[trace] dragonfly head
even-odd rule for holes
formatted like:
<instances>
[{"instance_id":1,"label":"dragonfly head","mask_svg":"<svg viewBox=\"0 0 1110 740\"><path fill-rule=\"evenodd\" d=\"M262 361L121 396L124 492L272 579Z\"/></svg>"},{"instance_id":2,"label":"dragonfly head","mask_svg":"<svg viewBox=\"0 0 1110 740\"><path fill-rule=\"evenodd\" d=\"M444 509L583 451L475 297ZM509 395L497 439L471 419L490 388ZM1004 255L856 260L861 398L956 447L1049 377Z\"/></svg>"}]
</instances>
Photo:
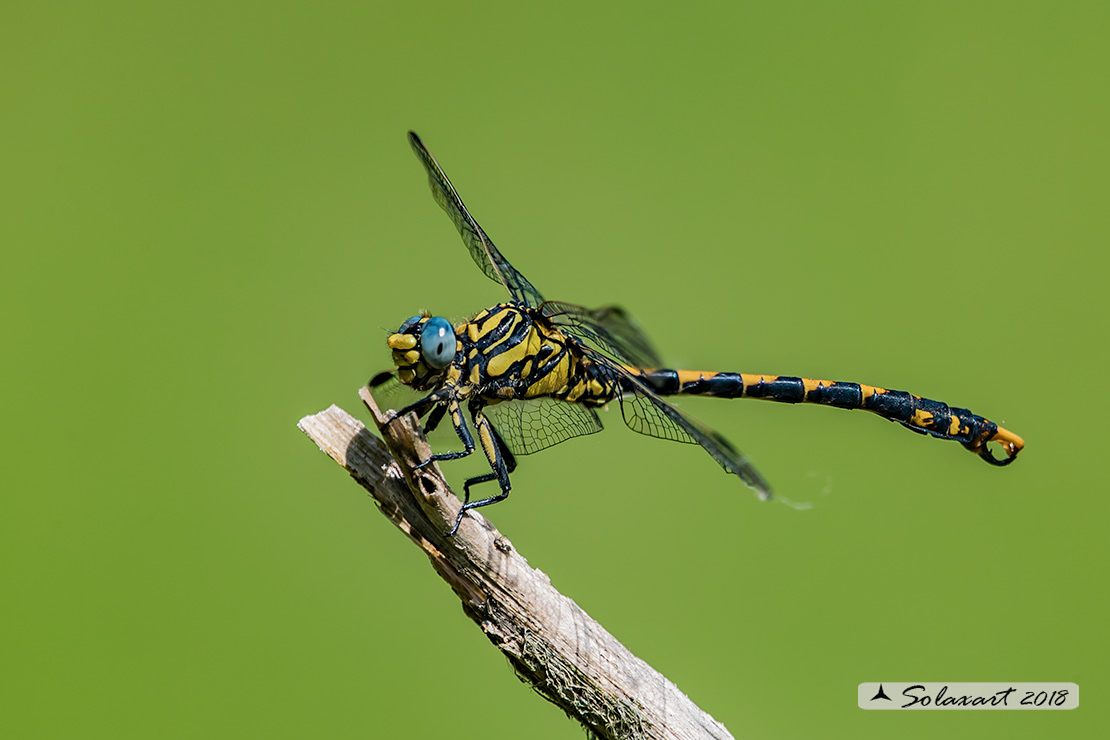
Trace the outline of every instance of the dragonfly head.
<instances>
[{"instance_id":1,"label":"dragonfly head","mask_svg":"<svg viewBox=\"0 0 1110 740\"><path fill-rule=\"evenodd\" d=\"M392 351L393 360L398 369L398 377L401 382L418 390L427 390L435 387L442 381L447 367L451 365L459 348L453 326L444 318L421 314L407 319L396 332L388 337L387 342Z\"/></svg>"}]
</instances>

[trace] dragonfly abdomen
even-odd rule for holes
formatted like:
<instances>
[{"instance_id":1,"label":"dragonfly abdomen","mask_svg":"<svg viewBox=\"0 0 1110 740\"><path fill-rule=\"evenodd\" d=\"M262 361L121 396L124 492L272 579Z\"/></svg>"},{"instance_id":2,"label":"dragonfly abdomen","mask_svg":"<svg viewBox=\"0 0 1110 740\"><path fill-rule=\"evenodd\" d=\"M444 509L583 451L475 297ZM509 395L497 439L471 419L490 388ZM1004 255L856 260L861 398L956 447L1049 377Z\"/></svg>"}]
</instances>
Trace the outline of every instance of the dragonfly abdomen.
<instances>
[{"instance_id":1,"label":"dragonfly abdomen","mask_svg":"<svg viewBox=\"0 0 1110 740\"><path fill-rule=\"evenodd\" d=\"M951 407L944 403L905 392L850 382L830 381L790 376L774 376L742 373L689 371L668 369L638 370L638 376L660 395L700 395L724 398L755 398L788 403L813 403L848 409L863 409L900 424L916 432L958 442L993 464L1006 464L1013 460L1023 447L1023 440L989 420L966 409ZM1007 456L1002 459L994 458L986 446L991 440L1001 443Z\"/></svg>"}]
</instances>

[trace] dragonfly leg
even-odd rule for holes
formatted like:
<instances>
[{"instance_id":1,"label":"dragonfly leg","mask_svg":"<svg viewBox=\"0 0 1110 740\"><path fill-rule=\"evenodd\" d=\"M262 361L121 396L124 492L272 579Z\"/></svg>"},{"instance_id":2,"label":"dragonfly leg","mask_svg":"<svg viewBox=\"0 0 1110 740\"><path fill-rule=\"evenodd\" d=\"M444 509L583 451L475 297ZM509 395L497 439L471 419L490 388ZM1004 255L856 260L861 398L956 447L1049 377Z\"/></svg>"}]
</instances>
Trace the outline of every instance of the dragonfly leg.
<instances>
[{"instance_id":1,"label":"dragonfly leg","mask_svg":"<svg viewBox=\"0 0 1110 740\"><path fill-rule=\"evenodd\" d=\"M490 430L494 437L505 465L506 473L513 473L518 465L514 455L505 444L495 427L490 425ZM498 473L492 472L467 479L464 484L464 505L469 504L470 498L470 490L471 486L499 479L498 478Z\"/></svg>"},{"instance_id":2,"label":"dragonfly leg","mask_svg":"<svg viewBox=\"0 0 1110 740\"><path fill-rule=\"evenodd\" d=\"M447 410L447 406L441 403L432 409L428 416L424 426L424 434L427 435L433 432L438 426Z\"/></svg>"},{"instance_id":3,"label":"dragonfly leg","mask_svg":"<svg viewBox=\"0 0 1110 740\"><path fill-rule=\"evenodd\" d=\"M470 510L490 505L505 500L511 491L509 473L516 469L516 459L505 445L499 434L482 411L483 404L472 402L470 406L471 415L477 432L479 442L489 461L492 471L469 479L464 483L464 501L454 525L446 536L451 536L455 534L466 512ZM472 502L470 500L470 486L493 480L497 480L501 488L500 494Z\"/></svg>"},{"instance_id":4,"label":"dragonfly leg","mask_svg":"<svg viewBox=\"0 0 1110 740\"><path fill-rule=\"evenodd\" d=\"M453 397L445 405L447 411L450 412L452 425L464 447L463 451L455 452L435 453L427 460L414 467L418 469L425 467L435 461L441 461L458 459L468 456L474 452L475 444L462 413L457 399ZM434 422L432 429L437 424L444 413L436 409L432 413L429 419L430 425Z\"/></svg>"},{"instance_id":5,"label":"dragonfly leg","mask_svg":"<svg viewBox=\"0 0 1110 740\"><path fill-rule=\"evenodd\" d=\"M387 419L385 423L387 425L411 413L415 414L417 418L421 418L436 406L443 404L454 398L454 388L443 388L428 395L403 408ZM437 416L442 418L442 412Z\"/></svg>"}]
</instances>

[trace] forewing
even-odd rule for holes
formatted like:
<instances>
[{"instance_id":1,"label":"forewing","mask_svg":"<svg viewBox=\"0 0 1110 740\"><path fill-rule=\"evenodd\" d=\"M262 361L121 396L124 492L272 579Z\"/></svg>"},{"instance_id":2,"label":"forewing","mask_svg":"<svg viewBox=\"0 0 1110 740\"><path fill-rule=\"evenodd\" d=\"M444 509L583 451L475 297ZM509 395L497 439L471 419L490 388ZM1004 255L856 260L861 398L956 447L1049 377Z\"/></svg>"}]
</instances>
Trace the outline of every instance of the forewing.
<instances>
[{"instance_id":1,"label":"forewing","mask_svg":"<svg viewBox=\"0 0 1110 740\"><path fill-rule=\"evenodd\" d=\"M548 301L542 305L542 312L556 324L571 334L583 340L620 361L636 367L649 368L660 368L664 363L637 321L621 307L613 306L591 309L555 301Z\"/></svg>"},{"instance_id":2,"label":"forewing","mask_svg":"<svg viewBox=\"0 0 1110 740\"><path fill-rule=\"evenodd\" d=\"M663 400L634 375L610 364L609 368L622 377L624 390L619 398L623 419L630 428L639 433L667 440L701 445L728 473L737 475L745 484L752 488L764 499L771 497L771 486L742 454L737 450L721 435Z\"/></svg>"},{"instance_id":3,"label":"forewing","mask_svg":"<svg viewBox=\"0 0 1110 740\"><path fill-rule=\"evenodd\" d=\"M537 308L543 301L543 296L502 255L471 215L446 175L414 131L408 134L412 148L428 174L429 183L434 199L447 214L456 227L475 262L488 277L504 286L511 296L518 301Z\"/></svg>"},{"instance_id":4,"label":"forewing","mask_svg":"<svg viewBox=\"0 0 1110 740\"><path fill-rule=\"evenodd\" d=\"M550 447L575 437L596 433L602 429L602 424L596 412L591 408L550 398L507 401L486 407L484 413L490 419L508 448L516 455L527 455Z\"/></svg>"}]
</instances>

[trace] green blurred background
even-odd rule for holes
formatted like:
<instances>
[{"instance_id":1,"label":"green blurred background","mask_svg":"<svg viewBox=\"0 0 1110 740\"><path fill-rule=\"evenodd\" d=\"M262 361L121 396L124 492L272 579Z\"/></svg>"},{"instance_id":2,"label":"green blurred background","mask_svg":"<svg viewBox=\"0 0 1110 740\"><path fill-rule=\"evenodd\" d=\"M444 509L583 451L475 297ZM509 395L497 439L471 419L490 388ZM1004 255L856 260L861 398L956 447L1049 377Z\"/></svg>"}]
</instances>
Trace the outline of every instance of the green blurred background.
<instances>
[{"instance_id":1,"label":"green blurred background","mask_svg":"<svg viewBox=\"0 0 1110 740\"><path fill-rule=\"evenodd\" d=\"M390 363L384 335L422 307L458 319L505 298L475 267L431 196L403 134L416 128L506 256L550 298L629 307L674 366L825 377L887 385L969 407L1024 435L1029 447L1014 467L994 470L953 444L921 438L868 415L818 408L692 399L684 407L734 440L787 499L811 509L760 503L698 450L640 437L609 417L609 432L523 460L511 501L488 511L493 521L556 585L739 737L1093 737L1107 719L1105 391L1108 9L1104 3L543 4L499 3L6 3L0 35L0 207L3 245L3 492L0 520L0 735L14 738L391 737L580 738L581 729L519 683L419 553L376 512L370 499L294 427L298 419L336 402L362 417L356 387ZM871 680L1078 681L1084 696L1074 712L866 712L855 707L856 684Z\"/></svg>"}]
</instances>

